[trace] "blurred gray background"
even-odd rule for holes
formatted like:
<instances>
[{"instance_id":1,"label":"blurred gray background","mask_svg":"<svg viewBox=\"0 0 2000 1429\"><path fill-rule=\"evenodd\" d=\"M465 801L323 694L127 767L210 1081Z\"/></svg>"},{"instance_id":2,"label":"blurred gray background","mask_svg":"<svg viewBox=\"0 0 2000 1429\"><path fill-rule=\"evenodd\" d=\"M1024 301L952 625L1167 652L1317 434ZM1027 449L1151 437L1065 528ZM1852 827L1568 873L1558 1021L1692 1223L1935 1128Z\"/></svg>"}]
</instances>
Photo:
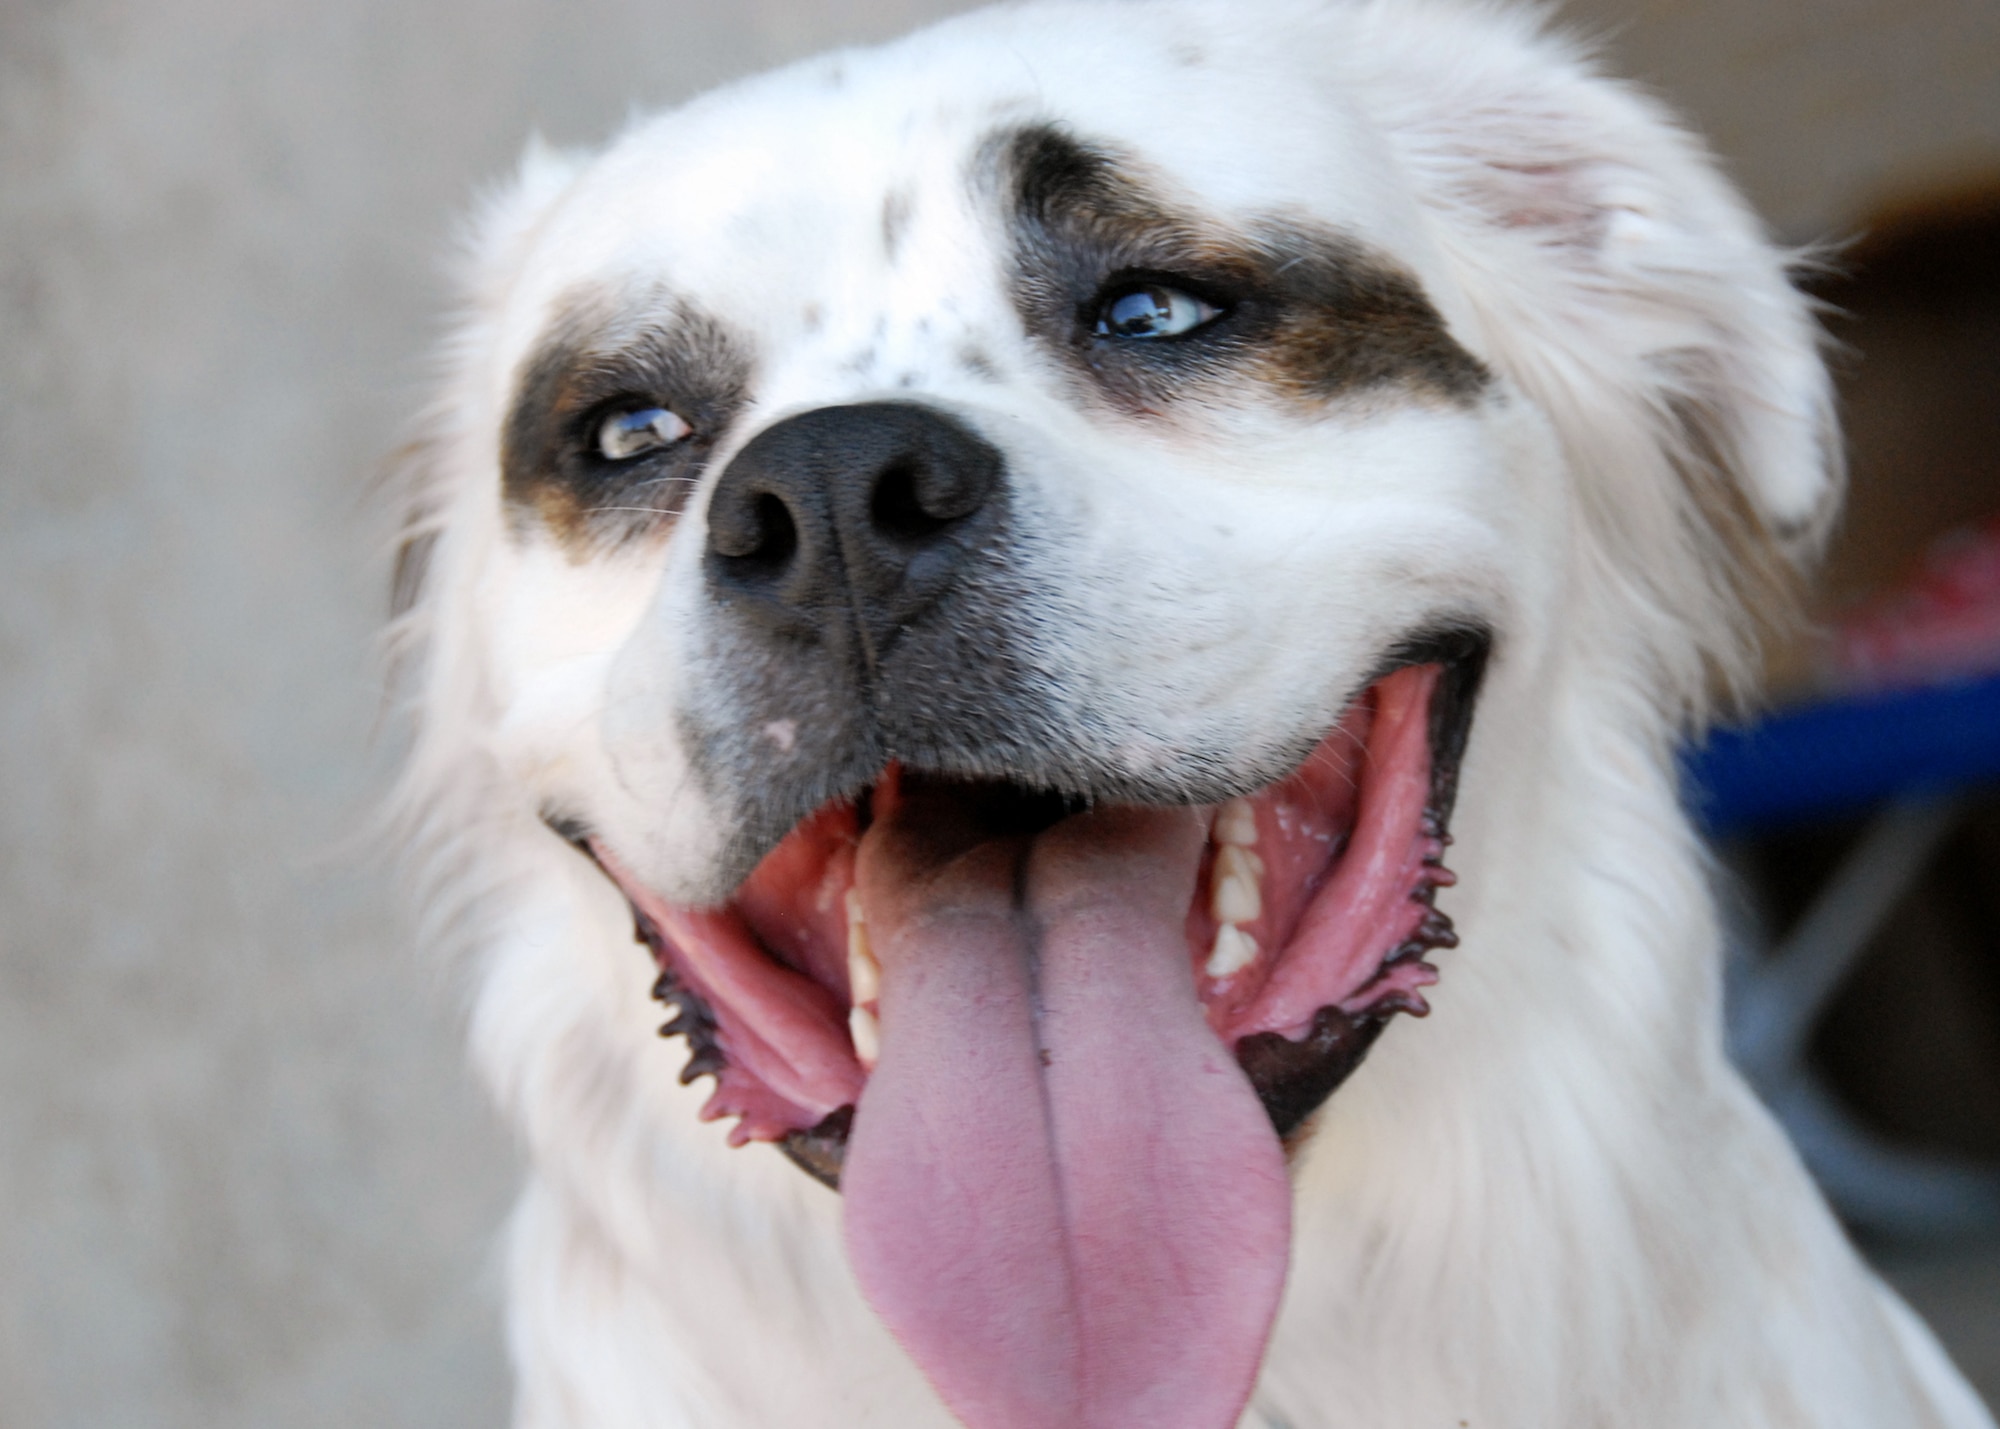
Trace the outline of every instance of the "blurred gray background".
<instances>
[{"instance_id":1,"label":"blurred gray background","mask_svg":"<svg viewBox=\"0 0 2000 1429\"><path fill-rule=\"evenodd\" d=\"M533 129L562 144L603 138L627 112L832 43L879 38L961 6L932 0L622 0L0 0L0 1426L492 1426L508 1407L491 1246L515 1176L508 1143L459 1066L456 994L416 951L384 870L344 849L382 788L375 630L384 609L386 521L366 500L371 473L423 396L453 224L482 184L504 173ZM1883 208L2000 175L2000 5L1981 0L1578 0L1568 11L1693 116L1785 237L1851 232ZM1993 1395L2000 1394L2000 1266L1989 1250L1900 1256L1891 1267Z\"/></svg>"}]
</instances>

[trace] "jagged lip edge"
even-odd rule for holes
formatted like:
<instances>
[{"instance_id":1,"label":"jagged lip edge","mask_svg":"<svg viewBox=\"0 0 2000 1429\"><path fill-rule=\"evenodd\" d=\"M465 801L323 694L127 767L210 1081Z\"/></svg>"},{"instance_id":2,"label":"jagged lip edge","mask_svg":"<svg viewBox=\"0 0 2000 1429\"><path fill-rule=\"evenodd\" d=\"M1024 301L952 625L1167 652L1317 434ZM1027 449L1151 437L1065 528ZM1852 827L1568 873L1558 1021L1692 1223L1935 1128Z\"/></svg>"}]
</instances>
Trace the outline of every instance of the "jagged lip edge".
<instances>
[{"instance_id":1,"label":"jagged lip edge","mask_svg":"<svg viewBox=\"0 0 2000 1429\"><path fill-rule=\"evenodd\" d=\"M1333 1005L1319 1010L1306 1037L1295 1042L1274 1031L1239 1040L1235 1055L1289 1152L1305 1138L1313 1116L1357 1068L1391 1019L1400 1012L1423 1018L1430 1010L1420 994L1398 990L1351 1013ZM1477 699L1492 641L1484 626L1456 625L1432 630L1401 642L1360 685L1357 694L1399 668L1438 663L1444 670L1430 707L1431 788L1424 815L1424 834L1448 846L1448 826ZM673 1012L658 1031L663 1038L684 1037L691 1054L678 1079L686 1086L727 1066L715 1017L703 998L675 976L663 933L634 907L635 941L647 946L660 972L651 994ZM811 1128L790 1132L775 1144L801 1170L837 1192L855 1108L842 1105ZM1459 945L1449 917L1433 905L1416 932L1383 960L1376 981L1401 965L1422 961L1429 952ZM549 825L595 864L584 830L567 821L550 818ZM1410 896L1432 906L1436 885L1425 878Z\"/></svg>"},{"instance_id":2,"label":"jagged lip edge","mask_svg":"<svg viewBox=\"0 0 2000 1429\"><path fill-rule=\"evenodd\" d=\"M1351 1014L1338 1006L1320 1008L1307 1035L1295 1043L1276 1031L1240 1038L1234 1053L1289 1152L1308 1133L1312 1117L1361 1063L1390 1020L1399 1013L1425 1018L1430 1007L1416 991L1393 990ZM1421 831L1445 848L1452 842L1448 827L1477 698L1491 646L1491 637L1483 628L1465 627L1436 631L1403 643L1362 688L1403 667L1437 663L1444 669L1428 713L1431 751L1431 787ZM1434 906L1437 885L1426 877L1410 895L1429 909L1417 931L1385 957L1371 986L1401 965L1423 962L1427 952L1458 947L1459 939L1449 916ZM1366 986L1349 1001L1367 997ZM1425 861L1438 867L1438 856Z\"/></svg>"}]
</instances>

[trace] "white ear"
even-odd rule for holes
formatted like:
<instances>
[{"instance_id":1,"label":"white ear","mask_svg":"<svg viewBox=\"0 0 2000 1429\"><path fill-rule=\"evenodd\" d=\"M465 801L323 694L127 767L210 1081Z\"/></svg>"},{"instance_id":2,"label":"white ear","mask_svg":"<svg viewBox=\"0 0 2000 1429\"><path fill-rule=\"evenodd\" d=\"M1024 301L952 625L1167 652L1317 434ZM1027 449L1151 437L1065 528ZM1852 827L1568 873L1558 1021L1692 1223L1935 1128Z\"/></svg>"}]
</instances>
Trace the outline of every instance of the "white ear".
<instances>
[{"instance_id":1,"label":"white ear","mask_svg":"<svg viewBox=\"0 0 2000 1429\"><path fill-rule=\"evenodd\" d=\"M1832 400L1811 305L1790 283L1788 262L1697 141L1648 95L1599 74L1573 44L1544 32L1537 14L1424 0L1373 0L1362 9L1364 42L1343 65L1360 71L1369 106L1411 175L1472 318L1474 348L1553 418L1612 560L1637 562L1657 598L1694 629L1698 656L1740 669L1744 662L1723 627L1741 630L1744 605L1722 610L1698 588L1729 586L1739 602L1770 601L1783 573L1816 555L1839 502L1842 468Z\"/></svg>"}]
</instances>

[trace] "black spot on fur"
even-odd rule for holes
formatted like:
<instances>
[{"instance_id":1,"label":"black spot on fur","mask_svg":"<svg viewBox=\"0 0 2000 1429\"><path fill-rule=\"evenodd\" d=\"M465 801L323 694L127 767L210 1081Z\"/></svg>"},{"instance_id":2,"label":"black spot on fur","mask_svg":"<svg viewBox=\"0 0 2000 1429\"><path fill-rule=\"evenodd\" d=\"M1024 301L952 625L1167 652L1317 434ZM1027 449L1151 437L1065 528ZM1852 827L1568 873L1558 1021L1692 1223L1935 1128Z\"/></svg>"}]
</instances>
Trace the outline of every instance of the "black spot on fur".
<instances>
[{"instance_id":1,"label":"black spot on fur","mask_svg":"<svg viewBox=\"0 0 2000 1429\"><path fill-rule=\"evenodd\" d=\"M1191 396L1223 397L1249 380L1292 402L1315 410L1337 397L1389 389L1452 403L1469 403L1489 382L1485 368L1456 342L1412 275L1348 235L1302 216L1265 216L1234 226L1167 197L1167 185L1125 157L1045 124L1001 135L990 144L1013 208L1016 304L1031 334L1061 355L1089 387L1129 414L1153 414ZM1100 307L1119 286L1152 281L1187 290L1221 310L1223 316L1183 337L1139 343L1097 334Z\"/></svg>"},{"instance_id":2,"label":"black spot on fur","mask_svg":"<svg viewBox=\"0 0 2000 1429\"><path fill-rule=\"evenodd\" d=\"M899 258L901 247L908 230L914 207L914 194L906 189L898 189L890 192L884 199L881 216L881 231L885 257L892 265Z\"/></svg>"},{"instance_id":3,"label":"black spot on fur","mask_svg":"<svg viewBox=\"0 0 2000 1429\"><path fill-rule=\"evenodd\" d=\"M502 443L503 494L517 526L539 522L580 559L602 547L658 530L678 515L713 450L741 410L752 365L747 341L685 301L655 294L636 302L593 292L569 298L520 369ZM597 428L617 410L650 404L669 408L692 426L692 435L661 453L627 462L608 461L597 449Z\"/></svg>"},{"instance_id":4,"label":"black spot on fur","mask_svg":"<svg viewBox=\"0 0 2000 1429\"><path fill-rule=\"evenodd\" d=\"M997 381L1000 375L997 365L987 353L976 347L968 345L959 350L958 360L965 371L970 375L985 381Z\"/></svg>"}]
</instances>

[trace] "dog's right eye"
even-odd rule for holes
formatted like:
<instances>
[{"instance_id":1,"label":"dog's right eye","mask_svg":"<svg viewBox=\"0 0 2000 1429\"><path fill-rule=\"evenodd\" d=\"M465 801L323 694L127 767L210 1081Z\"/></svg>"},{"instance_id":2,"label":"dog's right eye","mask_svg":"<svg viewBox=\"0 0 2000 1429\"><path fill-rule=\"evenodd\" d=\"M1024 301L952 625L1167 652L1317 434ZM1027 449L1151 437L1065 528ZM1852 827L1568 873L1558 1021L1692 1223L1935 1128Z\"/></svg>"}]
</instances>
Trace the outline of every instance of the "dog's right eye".
<instances>
[{"instance_id":1,"label":"dog's right eye","mask_svg":"<svg viewBox=\"0 0 2000 1429\"><path fill-rule=\"evenodd\" d=\"M690 424L668 408L649 406L616 411L604 417L596 430L597 453L607 461L623 462L664 450L686 439L693 432Z\"/></svg>"},{"instance_id":2,"label":"dog's right eye","mask_svg":"<svg viewBox=\"0 0 2000 1429\"><path fill-rule=\"evenodd\" d=\"M1222 310L1190 292L1157 281L1128 283L1101 296L1095 329L1099 337L1144 341L1176 338L1189 334L1222 316Z\"/></svg>"}]
</instances>

